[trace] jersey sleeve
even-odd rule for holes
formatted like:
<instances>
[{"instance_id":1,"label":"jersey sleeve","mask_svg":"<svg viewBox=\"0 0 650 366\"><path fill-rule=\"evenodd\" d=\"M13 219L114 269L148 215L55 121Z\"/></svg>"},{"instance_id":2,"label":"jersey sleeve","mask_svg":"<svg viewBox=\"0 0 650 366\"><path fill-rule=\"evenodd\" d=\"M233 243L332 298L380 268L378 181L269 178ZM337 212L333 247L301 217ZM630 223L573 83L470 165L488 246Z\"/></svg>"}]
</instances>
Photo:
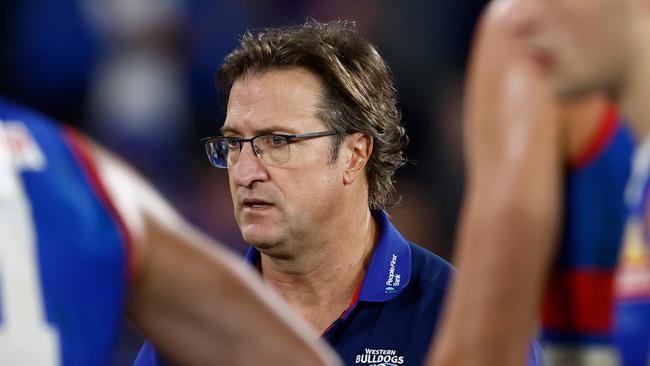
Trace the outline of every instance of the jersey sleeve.
<instances>
[{"instance_id":1,"label":"jersey sleeve","mask_svg":"<svg viewBox=\"0 0 650 366\"><path fill-rule=\"evenodd\" d=\"M133 238L125 219L117 208L102 178L89 145L87 138L74 129L68 127L64 127L62 132L65 140L82 169L88 181L109 214L121 235L123 245L127 260L126 275L130 282L133 278L136 271Z\"/></svg>"}]
</instances>

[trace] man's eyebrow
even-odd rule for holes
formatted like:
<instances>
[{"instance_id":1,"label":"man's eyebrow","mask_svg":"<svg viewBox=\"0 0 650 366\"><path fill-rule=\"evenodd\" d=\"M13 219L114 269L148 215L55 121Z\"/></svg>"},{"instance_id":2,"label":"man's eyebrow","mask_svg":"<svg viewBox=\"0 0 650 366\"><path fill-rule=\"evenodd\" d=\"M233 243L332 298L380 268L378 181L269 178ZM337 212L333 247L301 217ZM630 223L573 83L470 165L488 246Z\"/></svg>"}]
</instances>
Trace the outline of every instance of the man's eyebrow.
<instances>
[{"instance_id":1,"label":"man's eyebrow","mask_svg":"<svg viewBox=\"0 0 650 366\"><path fill-rule=\"evenodd\" d=\"M296 133L294 129L286 126L274 125L275 126L270 126L256 131L258 135L259 134L268 134L277 133L278 131L282 131L286 133L292 134Z\"/></svg>"},{"instance_id":2,"label":"man's eyebrow","mask_svg":"<svg viewBox=\"0 0 650 366\"><path fill-rule=\"evenodd\" d=\"M260 135L277 133L278 131L282 131L289 134L296 134L295 130L289 127L276 125L277 126L271 126L263 128L264 129L255 130L255 137ZM220 130L223 135L228 134L226 133L233 134L241 134L237 129L227 126L223 126Z\"/></svg>"},{"instance_id":3,"label":"man's eyebrow","mask_svg":"<svg viewBox=\"0 0 650 366\"><path fill-rule=\"evenodd\" d=\"M237 130L231 127L227 126L222 126L220 130L223 136L224 135L227 133L233 134L237 134L238 132Z\"/></svg>"}]
</instances>

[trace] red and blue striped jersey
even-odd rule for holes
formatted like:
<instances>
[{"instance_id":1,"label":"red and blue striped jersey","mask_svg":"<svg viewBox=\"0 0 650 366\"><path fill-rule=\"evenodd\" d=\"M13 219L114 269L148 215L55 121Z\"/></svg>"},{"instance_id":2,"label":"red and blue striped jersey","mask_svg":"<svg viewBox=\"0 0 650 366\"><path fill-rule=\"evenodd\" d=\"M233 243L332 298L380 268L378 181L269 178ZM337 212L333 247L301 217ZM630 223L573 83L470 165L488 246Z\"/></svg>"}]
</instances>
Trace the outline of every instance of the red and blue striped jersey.
<instances>
[{"instance_id":1,"label":"red and blue striped jersey","mask_svg":"<svg viewBox=\"0 0 650 366\"><path fill-rule=\"evenodd\" d=\"M591 357L610 359L617 356L613 346L612 331L613 282L626 214L623 197L630 170L634 141L632 134L617 118L616 112L612 107L606 114L587 148L567 166L564 197L564 228L555 261L548 278L542 304L542 336L547 357L558 350L566 350L592 353Z\"/></svg>"}]
</instances>

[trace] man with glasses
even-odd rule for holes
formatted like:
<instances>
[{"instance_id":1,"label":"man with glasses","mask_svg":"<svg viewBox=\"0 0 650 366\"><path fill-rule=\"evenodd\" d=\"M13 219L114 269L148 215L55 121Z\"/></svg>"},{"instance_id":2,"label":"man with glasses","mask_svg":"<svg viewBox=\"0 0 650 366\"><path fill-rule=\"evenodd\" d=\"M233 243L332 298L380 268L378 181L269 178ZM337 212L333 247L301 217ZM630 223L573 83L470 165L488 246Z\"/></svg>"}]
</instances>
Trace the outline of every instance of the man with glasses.
<instances>
[{"instance_id":1,"label":"man with glasses","mask_svg":"<svg viewBox=\"0 0 650 366\"><path fill-rule=\"evenodd\" d=\"M297 27L264 30L257 34L246 33L237 49L226 58L218 73L218 81L228 96L227 115L220 136L205 139L206 153L214 166L227 169L236 218L244 239L252 245L247 256L248 263L257 268L267 284L274 289L335 348L347 365L418 365L422 363L433 334L452 268L447 262L402 237L392 224L384 209L393 202L393 173L405 160L403 151L406 139L389 70L373 45L360 36L354 23L341 20L325 24L310 21ZM160 364L150 344L146 344L140 355L139 365Z\"/></svg>"}]
</instances>

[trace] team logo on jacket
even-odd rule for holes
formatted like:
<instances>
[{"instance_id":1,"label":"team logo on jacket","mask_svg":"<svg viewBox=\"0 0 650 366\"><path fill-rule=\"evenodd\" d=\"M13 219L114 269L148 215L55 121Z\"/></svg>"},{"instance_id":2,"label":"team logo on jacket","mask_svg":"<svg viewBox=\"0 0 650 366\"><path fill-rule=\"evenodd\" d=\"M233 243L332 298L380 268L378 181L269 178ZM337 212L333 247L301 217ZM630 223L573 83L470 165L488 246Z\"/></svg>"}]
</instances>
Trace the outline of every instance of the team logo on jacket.
<instances>
[{"instance_id":1,"label":"team logo on jacket","mask_svg":"<svg viewBox=\"0 0 650 366\"><path fill-rule=\"evenodd\" d=\"M375 349L365 348L364 353L356 355L355 360L355 364L361 365L374 366L394 366L403 365L405 362L405 357L398 354L396 350L384 349Z\"/></svg>"},{"instance_id":2,"label":"team logo on jacket","mask_svg":"<svg viewBox=\"0 0 650 366\"><path fill-rule=\"evenodd\" d=\"M389 264L389 268L387 281L385 283L386 287L385 289L385 293L393 293L397 291L396 288L400 285L401 281L401 274L396 274L395 271L398 257L394 253Z\"/></svg>"}]
</instances>

